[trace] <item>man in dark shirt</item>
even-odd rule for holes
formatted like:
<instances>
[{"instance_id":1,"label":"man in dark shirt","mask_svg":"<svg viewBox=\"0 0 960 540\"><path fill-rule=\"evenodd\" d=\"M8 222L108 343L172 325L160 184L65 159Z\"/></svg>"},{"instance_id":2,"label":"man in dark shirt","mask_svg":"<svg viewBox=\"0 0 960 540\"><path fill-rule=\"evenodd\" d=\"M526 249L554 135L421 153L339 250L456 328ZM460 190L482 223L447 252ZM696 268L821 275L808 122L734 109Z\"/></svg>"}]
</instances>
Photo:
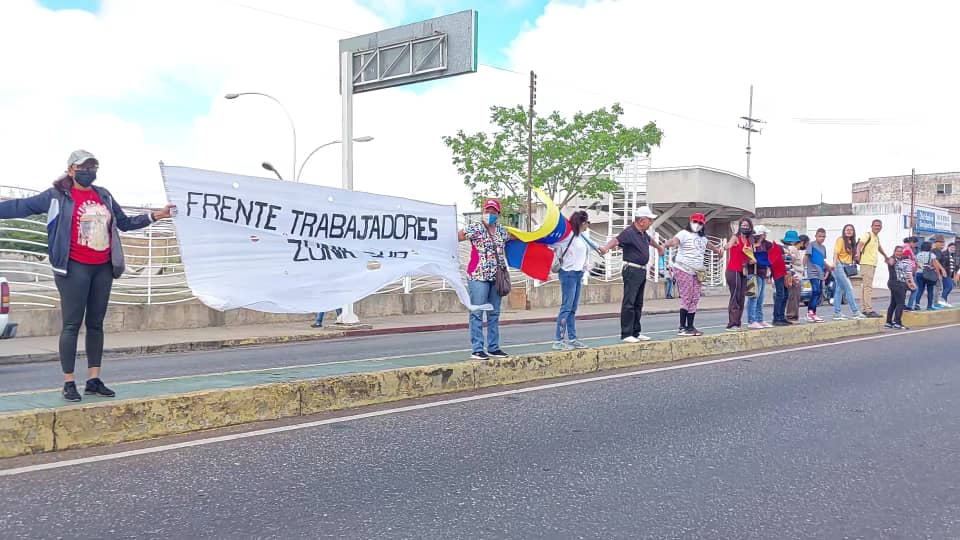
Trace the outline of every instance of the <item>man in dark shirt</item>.
<instances>
[{"instance_id":1,"label":"man in dark shirt","mask_svg":"<svg viewBox=\"0 0 960 540\"><path fill-rule=\"evenodd\" d=\"M656 248L662 256L664 249L648 235L647 231L657 216L646 205L634 212L634 223L600 250L601 254L605 254L611 250L620 247L623 253L623 261L622 276L624 289L621 312L621 337L624 342L631 343L651 340L648 336L641 334L641 318L647 274L646 267L649 261L651 247Z\"/></svg>"},{"instance_id":2,"label":"man in dark shirt","mask_svg":"<svg viewBox=\"0 0 960 540\"><path fill-rule=\"evenodd\" d=\"M934 258L938 260L942 264L944 260L945 246L945 237L939 233L932 238L933 248L931 252ZM937 282L934 288L934 301L938 307L948 307L943 298L943 289L944 287L943 278L947 276L940 274L938 278Z\"/></svg>"}]
</instances>

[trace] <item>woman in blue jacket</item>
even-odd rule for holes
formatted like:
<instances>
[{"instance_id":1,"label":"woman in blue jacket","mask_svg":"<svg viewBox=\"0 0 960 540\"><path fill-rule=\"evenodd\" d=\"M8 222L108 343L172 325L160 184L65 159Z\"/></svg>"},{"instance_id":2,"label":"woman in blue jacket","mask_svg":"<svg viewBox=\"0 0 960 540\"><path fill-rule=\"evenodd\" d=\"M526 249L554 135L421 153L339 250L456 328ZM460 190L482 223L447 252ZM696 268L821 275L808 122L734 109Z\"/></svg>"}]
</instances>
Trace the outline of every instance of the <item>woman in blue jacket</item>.
<instances>
[{"instance_id":1,"label":"woman in blue jacket","mask_svg":"<svg viewBox=\"0 0 960 540\"><path fill-rule=\"evenodd\" d=\"M119 232L145 228L157 220L170 217L173 205L168 205L162 210L129 218L106 189L93 186L99 166L98 160L90 152L78 150L69 155L67 172L56 181L51 188L33 197L0 202L0 219L22 218L47 213L48 253L60 299L63 326L59 342L59 355L64 377L63 398L74 403L81 400L74 378L77 342L81 322L86 320L86 349L88 368L84 394L113 397L116 393L105 386L100 377L104 337L103 325L113 281L124 272L124 260Z\"/></svg>"}]
</instances>

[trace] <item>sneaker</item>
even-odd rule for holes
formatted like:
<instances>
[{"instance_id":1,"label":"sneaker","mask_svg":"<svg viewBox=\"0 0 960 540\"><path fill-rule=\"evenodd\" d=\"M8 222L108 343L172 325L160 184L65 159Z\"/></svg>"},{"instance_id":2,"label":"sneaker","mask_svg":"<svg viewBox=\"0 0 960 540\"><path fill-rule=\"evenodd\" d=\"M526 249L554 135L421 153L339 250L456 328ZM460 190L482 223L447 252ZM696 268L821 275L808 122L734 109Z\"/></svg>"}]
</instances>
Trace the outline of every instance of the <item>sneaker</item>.
<instances>
[{"instance_id":1,"label":"sneaker","mask_svg":"<svg viewBox=\"0 0 960 540\"><path fill-rule=\"evenodd\" d=\"M817 316L812 312L808 312L807 317L807 322L813 323L817 322Z\"/></svg>"},{"instance_id":2,"label":"sneaker","mask_svg":"<svg viewBox=\"0 0 960 540\"><path fill-rule=\"evenodd\" d=\"M622 339L623 344L624 343L631 343L629 344L637 343L640 341L637 337L629 336Z\"/></svg>"},{"instance_id":3,"label":"sneaker","mask_svg":"<svg viewBox=\"0 0 960 540\"><path fill-rule=\"evenodd\" d=\"M937 307L940 308L945 308L952 307L952 306L943 301L939 301L937 304Z\"/></svg>"},{"instance_id":4,"label":"sneaker","mask_svg":"<svg viewBox=\"0 0 960 540\"><path fill-rule=\"evenodd\" d=\"M481 351L479 352L473 352L470 357L471 360L489 360L490 358L485 352Z\"/></svg>"},{"instance_id":5,"label":"sneaker","mask_svg":"<svg viewBox=\"0 0 960 540\"><path fill-rule=\"evenodd\" d=\"M848 317L847 317L841 313L839 314L835 314L833 318L834 321L841 321L848 320Z\"/></svg>"},{"instance_id":6,"label":"sneaker","mask_svg":"<svg viewBox=\"0 0 960 540\"><path fill-rule=\"evenodd\" d=\"M694 327L690 327L692 328L687 329L686 334L688 336L695 337L704 335L703 334L703 332L699 330Z\"/></svg>"},{"instance_id":7,"label":"sneaker","mask_svg":"<svg viewBox=\"0 0 960 540\"><path fill-rule=\"evenodd\" d=\"M895 329L897 325L896 325L892 323L885 323L884 326L885 328L890 329Z\"/></svg>"},{"instance_id":8,"label":"sneaker","mask_svg":"<svg viewBox=\"0 0 960 540\"><path fill-rule=\"evenodd\" d=\"M954 307L953 305L945 301L943 301L939 304L942 305L944 307L950 308Z\"/></svg>"},{"instance_id":9,"label":"sneaker","mask_svg":"<svg viewBox=\"0 0 960 540\"><path fill-rule=\"evenodd\" d=\"M823 323L825 320L817 315L814 315L814 322L817 323Z\"/></svg>"},{"instance_id":10,"label":"sneaker","mask_svg":"<svg viewBox=\"0 0 960 540\"><path fill-rule=\"evenodd\" d=\"M761 321L760 324L765 328L772 328L773 326L773 325L764 321Z\"/></svg>"},{"instance_id":11,"label":"sneaker","mask_svg":"<svg viewBox=\"0 0 960 540\"><path fill-rule=\"evenodd\" d=\"M898 330L910 330L910 328L898 323L893 326Z\"/></svg>"},{"instance_id":12,"label":"sneaker","mask_svg":"<svg viewBox=\"0 0 960 540\"><path fill-rule=\"evenodd\" d=\"M65 382L62 393L64 400L71 402L78 402L82 399L77 389L75 382Z\"/></svg>"},{"instance_id":13,"label":"sneaker","mask_svg":"<svg viewBox=\"0 0 960 540\"><path fill-rule=\"evenodd\" d=\"M860 312L858 312L854 314L852 318L855 320L863 320L869 318Z\"/></svg>"},{"instance_id":14,"label":"sneaker","mask_svg":"<svg viewBox=\"0 0 960 540\"><path fill-rule=\"evenodd\" d=\"M726 329L727 332L737 332L741 331L741 327L739 326L730 326L726 327Z\"/></svg>"},{"instance_id":15,"label":"sneaker","mask_svg":"<svg viewBox=\"0 0 960 540\"><path fill-rule=\"evenodd\" d=\"M867 319L868 318L883 318L880 314L874 311L872 311L866 314Z\"/></svg>"},{"instance_id":16,"label":"sneaker","mask_svg":"<svg viewBox=\"0 0 960 540\"><path fill-rule=\"evenodd\" d=\"M749 325L748 328L752 330L756 330L763 329L765 328L762 323L758 322L754 322Z\"/></svg>"},{"instance_id":17,"label":"sneaker","mask_svg":"<svg viewBox=\"0 0 960 540\"><path fill-rule=\"evenodd\" d=\"M552 346L552 350L563 351L568 351L573 349L572 345L565 341L555 341Z\"/></svg>"},{"instance_id":18,"label":"sneaker","mask_svg":"<svg viewBox=\"0 0 960 540\"><path fill-rule=\"evenodd\" d=\"M322 328L322 324L316 323L314 323L309 326L312 328L313 328L317 329Z\"/></svg>"},{"instance_id":19,"label":"sneaker","mask_svg":"<svg viewBox=\"0 0 960 540\"><path fill-rule=\"evenodd\" d=\"M507 358L510 356L509 355L501 350L497 349L499 350L489 351L489 356L496 358Z\"/></svg>"},{"instance_id":20,"label":"sneaker","mask_svg":"<svg viewBox=\"0 0 960 540\"><path fill-rule=\"evenodd\" d=\"M573 339L575 340L571 340L568 344L569 345L574 349L585 349L589 347L583 342L577 339Z\"/></svg>"},{"instance_id":21,"label":"sneaker","mask_svg":"<svg viewBox=\"0 0 960 540\"><path fill-rule=\"evenodd\" d=\"M113 397L116 395L114 391L105 386L101 379L97 378L86 380L84 395L98 395L104 397Z\"/></svg>"},{"instance_id":22,"label":"sneaker","mask_svg":"<svg viewBox=\"0 0 960 540\"><path fill-rule=\"evenodd\" d=\"M652 341L650 340L653 339L648 336L642 334L638 334L635 338L639 341Z\"/></svg>"},{"instance_id":23,"label":"sneaker","mask_svg":"<svg viewBox=\"0 0 960 540\"><path fill-rule=\"evenodd\" d=\"M680 327L679 326L677 335L679 336L683 336L686 335L686 331L687 329L683 327Z\"/></svg>"},{"instance_id":24,"label":"sneaker","mask_svg":"<svg viewBox=\"0 0 960 540\"><path fill-rule=\"evenodd\" d=\"M777 320L773 321L772 326L777 327L782 327L791 326L791 323L785 320Z\"/></svg>"}]
</instances>

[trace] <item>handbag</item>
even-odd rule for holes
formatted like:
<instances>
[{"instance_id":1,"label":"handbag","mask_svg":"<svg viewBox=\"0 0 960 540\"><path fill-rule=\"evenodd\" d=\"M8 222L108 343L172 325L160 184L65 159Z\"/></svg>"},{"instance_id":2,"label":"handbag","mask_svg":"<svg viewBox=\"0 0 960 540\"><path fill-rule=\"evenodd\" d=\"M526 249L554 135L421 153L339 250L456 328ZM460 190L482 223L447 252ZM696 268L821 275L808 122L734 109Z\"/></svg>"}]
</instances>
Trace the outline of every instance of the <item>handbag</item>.
<instances>
[{"instance_id":1,"label":"handbag","mask_svg":"<svg viewBox=\"0 0 960 540\"><path fill-rule=\"evenodd\" d=\"M695 272L695 276L698 281L702 284L703 284L707 283L708 279L707 271L705 270L696 270Z\"/></svg>"},{"instance_id":2,"label":"handbag","mask_svg":"<svg viewBox=\"0 0 960 540\"><path fill-rule=\"evenodd\" d=\"M756 298L758 294L759 288L759 279L756 275L752 275L747 278L746 282L745 291L745 297L750 298Z\"/></svg>"},{"instance_id":3,"label":"handbag","mask_svg":"<svg viewBox=\"0 0 960 540\"><path fill-rule=\"evenodd\" d=\"M844 265L843 269L847 277L856 277L859 273L859 267L855 264L848 265Z\"/></svg>"},{"instance_id":4,"label":"handbag","mask_svg":"<svg viewBox=\"0 0 960 540\"><path fill-rule=\"evenodd\" d=\"M933 256L928 252L924 252L919 255L923 255L926 253L927 257L923 258L922 278L927 282L932 283L939 281L939 274L933 267L931 261Z\"/></svg>"},{"instance_id":5,"label":"handbag","mask_svg":"<svg viewBox=\"0 0 960 540\"><path fill-rule=\"evenodd\" d=\"M512 286L509 272L504 266L498 266L495 276L495 285L498 296L505 297L511 293Z\"/></svg>"},{"instance_id":6,"label":"handbag","mask_svg":"<svg viewBox=\"0 0 960 540\"><path fill-rule=\"evenodd\" d=\"M557 258L555 258L550 270L551 273L558 273L560 270L565 256L572 245L573 241L578 237L573 237L568 243L562 254Z\"/></svg>"}]
</instances>

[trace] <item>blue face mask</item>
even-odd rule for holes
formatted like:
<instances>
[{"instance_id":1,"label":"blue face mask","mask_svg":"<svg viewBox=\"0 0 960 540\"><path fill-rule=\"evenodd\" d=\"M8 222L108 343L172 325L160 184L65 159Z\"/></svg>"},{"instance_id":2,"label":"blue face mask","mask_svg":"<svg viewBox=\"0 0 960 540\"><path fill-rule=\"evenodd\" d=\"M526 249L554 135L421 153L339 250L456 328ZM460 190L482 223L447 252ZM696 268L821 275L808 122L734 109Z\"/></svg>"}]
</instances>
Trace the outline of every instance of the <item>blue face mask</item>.
<instances>
[{"instance_id":1,"label":"blue face mask","mask_svg":"<svg viewBox=\"0 0 960 540\"><path fill-rule=\"evenodd\" d=\"M95 171L91 171L77 170L75 174L75 179L76 183L85 188L90 186L96 180L97 172Z\"/></svg>"},{"instance_id":2,"label":"blue face mask","mask_svg":"<svg viewBox=\"0 0 960 540\"><path fill-rule=\"evenodd\" d=\"M498 216L494 214L486 214L486 218L485 220L487 225L493 225L497 222Z\"/></svg>"}]
</instances>

